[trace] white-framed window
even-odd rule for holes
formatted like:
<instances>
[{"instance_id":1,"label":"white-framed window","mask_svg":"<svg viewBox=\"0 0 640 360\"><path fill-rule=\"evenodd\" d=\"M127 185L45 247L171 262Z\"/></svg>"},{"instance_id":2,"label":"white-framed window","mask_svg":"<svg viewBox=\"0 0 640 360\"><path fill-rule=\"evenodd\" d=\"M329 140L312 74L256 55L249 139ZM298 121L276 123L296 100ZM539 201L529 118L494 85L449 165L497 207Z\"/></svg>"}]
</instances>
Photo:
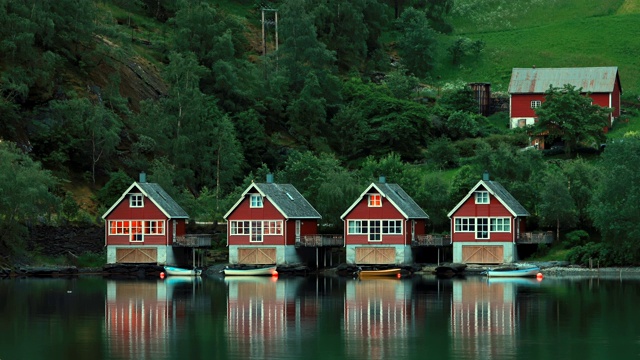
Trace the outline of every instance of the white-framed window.
<instances>
[{"instance_id":1,"label":"white-framed window","mask_svg":"<svg viewBox=\"0 0 640 360\"><path fill-rule=\"evenodd\" d=\"M253 208L262 208L263 206L262 196L259 194L251 194L250 197L250 207Z\"/></svg>"},{"instance_id":2,"label":"white-framed window","mask_svg":"<svg viewBox=\"0 0 640 360\"><path fill-rule=\"evenodd\" d=\"M486 191L478 191L476 192L475 193L475 203L478 204L489 204L489 193Z\"/></svg>"},{"instance_id":3,"label":"white-framed window","mask_svg":"<svg viewBox=\"0 0 640 360\"><path fill-rule=\"evenodd\" d=\"M140 208L144 206L143 201L143 195L141 194L130 194L129 201L130 199L130 207L135 208Z\"/></svg>"},{"instance_id":4,"label":"white-framed window","mask_svg":"<svg viewBox=\"0 0 640 360\"><path fill-rule=\"evenodd\" d=\"M475 218L467 218L461 217L463 218L456 217L454 223L454 231L457 232L475 232Z\"/></svg>"},{"instance_id":5,"label":"white-framed window","mask_svg":"<svg viewBox=\"0 0 640 360\"><path fill-rule=\"evenodd\" d=\"M381 221L379 220L370 220L369 223L369 241L381 241Z\"/></svg>"},{"instance_id":6,"label":"white-framed window","mask_svg":"<svg viewBox=\"0 0 640 360\"><path fill-rule=\"evenodd\" d=\"M541 105L541 101L539 100L532 100L531 103L531 108L534 109L539 108Z\"/></svg>"},{"instance_id":7,"label":"white-framed window","mask_svg":"<svg viewBox=\"0 0 640 360\"><path fill-rule=\"evenodd\" d=\"M403 233L402 226L402 220L382 220L382 233L385 234L401 234Z\"/></svg>"},{"instance_id":8,"label":"white-framed window","mask_svg":"<svg viewBox=\"0 0 640 360\"><path fill-rule=\"evenodd\" d=\"M348 220L347 227L347 233L350 235L367 235L370 241L381 241L384 234L394 235L399 235L403 234L403 220Z\"/></svg>"},{"instance_id":9,"label":"white-framed window","mask_svg":"<svg viewBox=\"0 0 640 360\"><path fill-rule=\"evenodd\" d=\"M143 225L144 221L138 220L132 220L134 221L130 221L131 227L130 238L130 242L143 242L144 240Z\"/></svg>"},{"instance_id":10,"label":"white-framed window","mask_svg":"<svg viewBox=\"0 0 640 360\"><path fill-rule=\"evenodd\" d=\"M109 223L109 235L126 235L130 233L130 222L126 220L110 220Z\"/></svg>"},{"instance_id":11,"label":"white-framed window","mask_svg":"<svg viewBox=\"0 0 640 360\"><path fill-rule=\"evenodd\" d=\"M493 232L510 232L511 230L511 219L509 218L491 218L490 221L490 231Z\"/></svg>"},{"instance_id":12,"label":"white-framed window","mask_svg":"<svg viewBox=\"0 0 640 360\"><path fill-rule=\"evenodd\" d=\"M143 235L165 235L165 220L109 220L109 235L131 235L131 241L143 241Z\"/></svg>"},{"instance_id":13,"label":"white-framed window","mask_svg":"<svg viewBox=\"0 0 640 360\"><path fill-rule=\"evenodd\" d=\"M230 222L230 235L250 235L250 240L253 242L259 242L263 241L263 236L276 235L283 235L283 222L280 220L267 220L263 221L259 220L252 221L244 220L234 220Z\"/></svg>"},{"instance_id":14,"label":"white-framed window","mask_svg":"<svg viewBox=\"0 0 640 360\"><path fill-rule=\"evenodd\" d=\"M150 220L144 222L144 234L155 235L164 235L165 231L165 224L164 220Z\"/></svg>"},{"instance_id":15,"label":"white-framed window","mask_svg":"<svg viewBox=\"0 0 640 360\"><path fill-rule=\"evenodd\" d=\"M476 218L476 239L488 239L489 237L489 219L487 218Z\"/></svg>"},{"instance_id":16,"label":"white-framed window","mask_svg":"<svg viewBox=\"0 0 640 360\"><path fill-rule=\"evenodd\" d=\"M371 207L381 207L382 205L381 199L381 195L379 194L370 194L368 198L368 206Z\"/></svg>"},{"instance_id":17,"label":"white-framed window","mask_svg":"<svg viewBox=\"0 0 640 360\"><path fill-rule=\"evenodd\" d=\"M231 221L230 232L233 235L249 235L250 233L250 222L248 221L237 221L233 220L235 221Z\"/></svg>"}]
</instances>

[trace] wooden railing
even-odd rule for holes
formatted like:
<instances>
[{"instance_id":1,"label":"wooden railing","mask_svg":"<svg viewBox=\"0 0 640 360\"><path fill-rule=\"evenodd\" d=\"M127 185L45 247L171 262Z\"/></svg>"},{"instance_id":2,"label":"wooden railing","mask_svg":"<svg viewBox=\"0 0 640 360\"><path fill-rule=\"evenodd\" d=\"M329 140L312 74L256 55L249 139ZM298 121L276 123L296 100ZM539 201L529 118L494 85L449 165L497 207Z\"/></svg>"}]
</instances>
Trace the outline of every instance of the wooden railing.
<instances>
[{"instance_id":1,"label":"wooden railing","mask_svg":"<svg viewBox=\"0 0 640 360\"><path fill-rule=\"evenodd\" d=\"M343 246L344 242L343 235L333 234L314 234L312 235L308 235L300 236L299 241L296 241L295 247L332 247Z\"/></svg>"},{"instance_id":2,"label":"wooden railing","mask_svg":"<svg viewBox=\"0 0 640 360\"><path fill-rule=\"evenodd\" d=\"M519 238L517 238L516 243L519 244L551 244L554 240L554 235L552 231L548 231L546 232L528 232L520 234Z\"/></svg>"},{"instance_id":3,"label":"wooden railing","mask_svg":"<svg viewBox=\"0 0 640 360\"><path fill-rule=\"evenodd\" d=\"M451 235L429 234L424 235L417 235L415 239L412 242L412 246L447 246L451 245Z\"/></svg>"},{"instance_id":4,"label":"wooden railing","mask_svg":"<svg viewBox=\"0 0 640 360\"><path fill-rule=\"evenodd\" d=\"M210 247L212 243L212 234L185 234L187 235L177 236L174 242L174 246L193 247Z\"/></svg>"}]
</instances>

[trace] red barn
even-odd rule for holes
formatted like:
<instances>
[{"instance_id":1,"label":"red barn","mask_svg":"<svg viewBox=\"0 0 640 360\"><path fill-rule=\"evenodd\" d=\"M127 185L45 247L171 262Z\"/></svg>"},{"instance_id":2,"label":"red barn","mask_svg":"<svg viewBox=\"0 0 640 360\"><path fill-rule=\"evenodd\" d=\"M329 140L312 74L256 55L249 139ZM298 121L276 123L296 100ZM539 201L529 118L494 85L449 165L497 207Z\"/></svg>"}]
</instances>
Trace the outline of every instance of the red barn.
<instances>
[{"instance_id":1,"label":"red barn","mask_svg":"<svg viewBox=\"0 0 640 360\"><path fill-rule=\"evenodd\" d=\"M559 87L569 84L581 89L584 94L588 93L594 103L602 107L608 107L613 109L609 122L609 128L615 119L620 116L620 99L622 91L617 67L586 67L582 68L513 68L509 86L510 102L510 128L522 127L534 124L537 118L535 111L545 99L545 93L550 86Z\"/></svg>"},{"instance_id":2,"label":"red barn","mask_svg":"<svg viewBox=\"0 0 640 360\"><path fill-rule=\"evenodd\" d=\"M317 234L318 224L321 216L292 184L273 184L273 176L268 174L266 183L252 183L243 193L240 198L224 217L227 222L227 242L229 249L229 263L234 264L284 264L297 263L302 261L295 246L302 236L313 234Z\"/></svg>"},{"instance_id":3,"label":"red barn","mask_svg":"<svg viewBox=\"0 0 640 360\"><path fill-rule=\"evenodd\" d=\"M350 264L409 264L413 262L413 257L411 245L418 235L424 235L426 231L426 223L428 216L420 207L399 185L386 183L385 178L381 177L378 183L372 183L340 218L344 221L345 235L346 261Z\"/></svg>"},{"instance_id":4,"label":"red barn","mask_svg":"<svg viewBox=\"0 0 640 360\"><path fill-rule=\"evenodd\" d=\"M448 215L451 220L451 229L453 248L453 263L507 263L517 260L516 244L521 234L525 232L526 217L530 215L518 201L498 182L489 180L489 174L485 172L482 178Z\"/></svg>"},{"instance_id":5,"label":"red barn","mask_svg":"<svg viewBox=\"0 0 640 360\"><path fill-rule=\"evenodd\" d=\"M107 263L153 263L161 265L179 265L179 261L185 263L188 258L187 252L195 247L211 245L210 234L202 238L190 238L186 233L186 220L190 217L157 183L146 183L146 174L140 173L140 182L134 182L102 217L105 221L105 245L107 249Z\"/></svg>"}]
</instances>

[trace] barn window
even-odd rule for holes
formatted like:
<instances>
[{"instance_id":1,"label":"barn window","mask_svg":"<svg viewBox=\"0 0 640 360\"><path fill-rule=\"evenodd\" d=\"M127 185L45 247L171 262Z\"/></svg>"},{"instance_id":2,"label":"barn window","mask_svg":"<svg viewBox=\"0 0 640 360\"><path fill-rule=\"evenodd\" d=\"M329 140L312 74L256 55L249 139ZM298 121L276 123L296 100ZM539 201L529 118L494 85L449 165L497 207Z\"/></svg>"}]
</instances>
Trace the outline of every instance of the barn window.
<instances>
[{"instance_id":1,"label":"barn window","mask_svg":"<svg viewBox=\"0 0 640 360\"><path fill-rule=\"evenodd\" d=\"M248 221L231 221L231 234L234 235L248 235L250 232L250 222Z\"/></svg>"},{"instance_id":2,"label":"barn window","mask_svg":"<svg viewBox=\"0 0 640 360\"><path fill-rule=\"evenodd\" d=\"M262 208L263 206L262 196L259 194L251 194L250 199L250 207L253 208Z\"/></svg>"},{"instance_id":3,"label":"barn window","mask_svg":"<svg viewBox=\"0 0 640 360\"><path fill-rule=\"evenodd\" d=\"M488 228L489 219L487 218L477 218L476 221L476 239L488 239L489 237L489 226Z\"/></svg>"},{"instance_id":4,"label":"barn window","mask_svg":"<svg viewBox=\"0 0 640 360\"><path fill-rule=\"evenodd\" d=\"M373 194L369 195L369 207L381 207L381 195L379 194Z\"/></svg>"},{"instance_id":5,"label":"barn window","mask_svg":"<svg viewBox=\"0 0 640 360\"><path fill-rule=\"evenodd\" d=\"M511 231L510 226L510 218L491 218L490 221L490 231L493 232L509 232Z\"/></svg>"},{"instance_id":6,"label":"barn window","mask_svg":"<svg viewBox=\"0 0 640 360\"><path fill-rule=\"evenodd\" d=\"M381 221L379 220L371 220L369 223L369 241L381 241Z\"/></svg>"},{"instance_id":7,"label":"barn window","mask_svg":"<svg viewBox=\"0 0 640 360\"><path fill-rule=\"evenodd\" d=\"M144 232L145 234L156 235L164 235L164 221L162 220L150 220L144 222Z\"/></svg>"},{"instance_id":8,"label":"barn window","mask_svg":"<svg viewBox=\"0 0 640 360\"><path fill-rule=\"evenodd\" d=\"M143 207L143 195L141 194L131 194L130 197L130 207L134 208L138 208Z\"/></svg>"},{"instance_id":9,"label":"barn window","mask_svg":"<svg viewBox=\"0 0 640 360\"><path fill-rule=\"evenodd\" d=\"M143 234L143 221L131 221L131 226L130 241L133 242L142 242L144 241Z\"/></svg>"},{"instance_id":10,"label":"barn window","mask_svg":"<svg viewBox=\"0 0 640 360\"><path fill-rule=\"evenodd\" d=\"M455 224L454 231L457 232L474 232L475 230L475 218L455 218L454 226Z\"/></svg>"},{"instance_id":11,"label":"barn window","mask_svg":"<svg viewBox=\"0 0 640 360\"><path fill-rule=\"evenodd\" d=\"M541 101L539 100L532 100L531 103L531 108L534 109L539 108L541 105Z\"/></svg>"},{"instance_id":12,"label":"barn window","mask_svg":"<svg viewBox=\"0 0 640 360\"><path fill-rule=\"evenodd\" d=\"M489 195L487 191L477 191L475 194L475 203L478 204L489 204Z\"/></svg>"}]
</instances>

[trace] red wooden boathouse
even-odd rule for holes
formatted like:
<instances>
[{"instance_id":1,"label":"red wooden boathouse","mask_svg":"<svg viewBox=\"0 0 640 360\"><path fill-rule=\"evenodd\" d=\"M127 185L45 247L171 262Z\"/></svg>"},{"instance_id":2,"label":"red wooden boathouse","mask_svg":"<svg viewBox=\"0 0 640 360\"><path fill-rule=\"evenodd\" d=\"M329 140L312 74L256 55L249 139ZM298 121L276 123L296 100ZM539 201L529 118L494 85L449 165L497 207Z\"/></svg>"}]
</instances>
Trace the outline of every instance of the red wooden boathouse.
<instances>
[{"instance_id":1,"label":"red wooden boathouse","mask_svg":"<svg viewBox=\"0 0 640 360\"><path fill-rule=\"evenodd\" d=\"M233 207L225 214L224 218L227 222L227 242L229 249L229 263L234 264L289 264L303 262L297 251L296 246L304 236L318 233L318 222L322 217L292 184L277 184L273 182L273 175L269 174L266 183L254 183L250 184Z\"/></svg>"},{"instance_id":2,"label":"red wooden boathouse","mask_svg":"<svg viewBox=\"0 0 640 360\"><path fill-rule=\"evenodd\" d=\"M409 264L413 262L412 243L421 235L425 235L428 216L412 198L397 184L387 183L384 177L380 177L379 182L369 185L360 196L343 214L340 218L344 221L346 258L347 264Z\"/></svg>"},{"instance_id":3,"label":"red wooden boathouse","mask_svg":"<svg viewBox=\"0 0 640 360\"><path fill-rule=\"evenodd\" d=\"M193 255L194 247L209 247L211 243L211 235L186 235L186 222L189 216L158 184L146 182L146 174L141 173L139 181L132 184L102 217L105 221L105 245L107 249L107 263L151 263L161 265L182 265L189 262L189 257Z\"/></svg>"},{"instance_id":4,"label":"red wooden boathouse","mask_svg":"<svg viewBox=\"0 0 640 360\"><path fill-rule=\"evenodd\" d=\"M472 263L493 264L517 261L517 241L525 233L526 217L530 215L524 207L498 182L489 180L489 173L485 172L482 178L454 208L448 215L451 220L451 229L453 248L453 263Z\"/></svg>"}]
</instances>

